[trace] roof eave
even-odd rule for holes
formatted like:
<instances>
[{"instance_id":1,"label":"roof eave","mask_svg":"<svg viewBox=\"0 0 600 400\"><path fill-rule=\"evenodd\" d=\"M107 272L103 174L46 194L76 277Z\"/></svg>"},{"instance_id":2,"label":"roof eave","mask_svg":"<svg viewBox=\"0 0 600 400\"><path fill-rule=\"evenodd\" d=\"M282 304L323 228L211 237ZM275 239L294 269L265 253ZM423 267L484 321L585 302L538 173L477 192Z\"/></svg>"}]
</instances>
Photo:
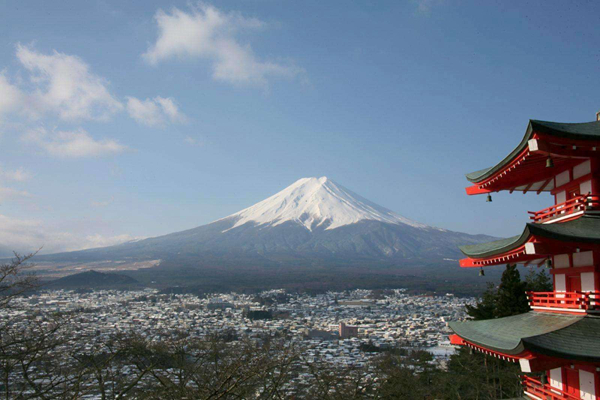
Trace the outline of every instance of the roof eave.
<instances>
[{"instance_id":1,"label":"roof eave","mask_svg":"<svg viewBox=\"0 0 600 400\"><path fill-rule=\"evenodd\" d=\"M506 157L494 166L467 174L466 175L467 180L473 183L478 183L488 178L498 171L506 164L512 160L515 156L521 152L526 148L533 132L532 124L532 120L529 120L525 135L522 140L517 147L510 152Z\"/></svg>"},{"instance_id":2,"label":"roof eave","mask_svg":"<svg viewBox=\"0 0 600 400\"><path fill-rule=\"evenodd\" d=\"M450 322L449 326L459 337L478 346L496 352L516 356L527 351L539 352L547 352L553 342L560 340L561 336L556 334L572 326L578 329L575 325L591 317L552 314L529 311L531 312L497 319L456 322ZM588 321L591 328L595 328L600 319L596 321ZM568 350L567 346L562 351Z\"/></svg>"},{"instance_id":3,"label":"roof eave","mask_svg":"<svg viewBox=\"0 0 600 400\"><path fill-rule=\"evenodd\" d=\"M495 242L501 242L499 241L495 241L491 242L483 243L479 245L472 245L460 246L459 248L464 255L470 258L475 258L479 259L502 254L508 252L517 248L523 245L527 242L531 235L531 234L527 225L519 237L514 237L516 240L510 242L503 246L479 253L473 252L469 252L469 247L473 246L488 245Z\"/></svg>"},{"instance_id":4,"label":"roof eave","mask_svg":"<svg viewBox=\"0 0 600 400\"><path fill-rule=\"evenodd\" d=\"M502 353L510 355L517 355L522 353L526 350L521 339L515 347L509 348L498 347L487 344L482 341L472 338L474 337L463 336L465 333L461 334L461 324L469 323L474 321L467 321L461 322L451 321L448 326L461 338L478 346L495 352Z\"/></svg>"}]
</instances>

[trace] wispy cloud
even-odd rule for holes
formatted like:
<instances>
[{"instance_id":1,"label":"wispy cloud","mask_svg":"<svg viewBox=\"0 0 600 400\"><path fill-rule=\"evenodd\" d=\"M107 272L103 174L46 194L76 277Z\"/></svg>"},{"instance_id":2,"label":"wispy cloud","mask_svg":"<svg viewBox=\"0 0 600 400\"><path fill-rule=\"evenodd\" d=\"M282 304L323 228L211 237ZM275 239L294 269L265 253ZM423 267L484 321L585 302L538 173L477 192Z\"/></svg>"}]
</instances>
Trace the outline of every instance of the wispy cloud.
<instances>
[{"instance_id":1,"label":"wispy cloud","mask_svg":"<svg viewBox=\"0 0 600 400\"><path fill-rule=\"evenodd\" d=\"M28 77L17 84L9 79L5 72L0 72L0 123L10 115L14 118L18 116L30 117L20 121L27 126L32 120L43 121L47 117L56 117L65 122L96 121L107 122L116 114L126 110L130 116L138 122L150 126L163 126L167 123L182 123L187 121L187 117L181 112L173 98L157 96L151 99L141 100L134 97L125 97L126 105L111 92L108 80L92 72L91 67L79 57L54 51L48 54L37 51L32 47L19 44L16 47L16 56Z\"/></svg>"},{"instance_id":2,"label":"wispy cloud","mask_svg":"<svg viewBox=\"0 0 600 400\"><path fill-rule=\"evenodd\" d=\"M131 118L144 125L152 127L161 127L166 125L167 121L173 123L183 123L187 121L187 117L180 112L175 102L172 98L165 98L158 96L152 99L140 100L134 97L127 97L127 110Z\"/></svg>"},{"instance_id":3,"label":"wispy cloud","mask_svg":"<svg viewBox=\"0 0 600 400\"><path fill-rule=\"evenodd\" d=\"M90 66L78 57L54 51L50 54L43 54L30 47L18 44L16 54L17 58L20 62L31 74L30 79L35 88L33 93L35 106L39 107L39 112L50 111L56 112L61 119L72 121L77 120L104 120L122 109L123 105L110 93L107 80L91 72Z\"/></svg>"},{"instance_id":4,"label":"wispy cloud","mask_svg":"<svg viewBox=\"0 0 600 400\"><path fill-rule=\"evenodd\" d=\"M174 7L170 13L160 10L156 13L155 18L158 28L158 39L142 57L149 63L154 65L161 61L172 58L201 58L209 60L212 64L213 75L214 79L236 84L247 84L266 85L270 77L280 77L291 78L303 73L303 69L290 64L259 60L249 44L241 44L237 37L243 31L263 28L266 24L255 18L247 18L238 13L226 13L213 6L205 4L201 4L187 12Z\"/></svg>"},{"instance_id":5,"label":"wispy cloud","mask_svg":"<svg viewBox=\"0 0 600 400\"><path fill-rule=\"evenodd\" d=\"M43 247L42 253L51 253L63 251L70 251L114 245L141 238L125 234L114 235L110 236L98 234L84 235L79 235L67 232L49 229L42 221L30 219L19 219L0 214L0 242L6 250L24 253L31 252Z\"/></svg>"},{"instance_id":6,"label":"wispy cloud","mask_svg":"<svg viewBox=\"0 0 600 400\"><path fill-rule=\"evenodd\" d=\"M11 170L7 170L0 168L0 178L6 180L18 182L23 182L31 179L32 175L29 171L27 171L21 167L16 169Z\"/></svg>"},{"instance_id":7,"label":"wispy cloud","mask_svg":"<svg viewBox=\"0 0 600 400\"><path fill-rule=\"evenodd\" d=\"M26 191L19 190L13 188L0 186L0 201L5 201L11 199L27 197L31 197L31 194Z\"/></svg>"},{"instance_id":8,"label":"wispy cloud","mask_svg":"<svg viewBox=\"0 0 600 400\"><path fill-rule=\"evenodd\" d=\"M66 131L48 132L44 127L31 130L23 135L22 139L42 149L51 155L61 157L69 158L92 157L120 153L126 150L126 147L111 139L105 139L97 140L84 130L80 129L73 131Z\"/></svg>"},{"instance_id":9,"label":"wispy cloud","mask_svg":"<svg viewBox=\"0 0 600 400\"><path fill-rule=\"evenodd\" d=\"M183 123L187 122L187 118L184 114L180 112L178 107L173 98L169 97L170 98L165 98L158 96L153 99L157 103L161 105L162 111L171 122L178 123Z\"/></svg>"},{"instance_id":10,"label":"wispy cloud","mask_svg":"<svg viewBox=\"0 0 600 400\"><path fill-rule=\"evenodd\" d=\"M192 146L202 146L204 143L200 140L196 138L190 136L186 136L184 139L184 143L185 143Z\"/></svg>"},{"instance_id":11,"label":"wispy cloud","mask_svg":"<svg viewBox=\"0 0 600 400\"><path fill-rule=\"evenodd\" d=\"M10 83L4 73L0 73L0 123L3 119L3 115L17 111L23 105L24 101L24 95L18 87Z\"/></svg>"},{"instance_id":12,"label":"wispy cloud","mask_svg":"<svg viewBox=\"0 0 600 400\"><path fill-rule=\"evenodd\" d=\"M12 182L24 182L31 178L32 174L22 168L8 170L0 168L0 202L5 202L9 200L20 200L31 197L31 194L27 191L5 186L5 183Z\"/></svg>"},{"instance_id":13,"label":"wispy cloud","mask_svg":"<svg viewBox=\"0 0 600 400\"><path fill-rule=\"evenodd\" d=\"M81 250L91 248L111 246L123 243L134 240L139 240L144 238L142 237L135 237L128 234L117 235L113 236L107 236L99 234L93 235L88 235L84 237L84 241L80 242L76 249Z\"/></svg>"}]
</instances>

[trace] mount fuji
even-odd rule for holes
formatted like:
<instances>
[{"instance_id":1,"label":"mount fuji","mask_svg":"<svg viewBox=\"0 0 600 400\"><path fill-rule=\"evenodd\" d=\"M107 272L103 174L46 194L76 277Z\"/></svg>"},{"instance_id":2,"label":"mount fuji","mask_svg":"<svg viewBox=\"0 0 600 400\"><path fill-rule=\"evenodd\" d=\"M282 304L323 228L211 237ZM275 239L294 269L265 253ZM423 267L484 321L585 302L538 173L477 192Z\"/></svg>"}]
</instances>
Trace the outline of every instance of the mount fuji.
<instances>
[{"instance_id":1,"label":"mount fuji","mask_svg":"<svg viewBox=\"0 0 600 400\"><path fill-rule=\"evenodd\" d=\"M319 178L303 178L276 194L254 205L223 219L233 219L236 223L229 229L234 229L249 223L259 226L276 226L289 222L295 223L303 226L309 231L321 229L330 230L364 221L377 221L392 224L401 224L419 228L426 228L427 226L410 220L373 203L325 177Z\"/></svg>"},{"instance_id":2,"label":"mount fuji","mask_svg":"<svg viewBox=\"0 0 600 400\"><path fill-rule=\"evenodd\" d=\"M460 233L432 227L413 221L363 198L328 178L302 178L274 195L252 206L209 224L184 231L108 247L58 254L38 256L38 261L56 263L80 264L87 263L133 263L154 261L152 265L197 267L276 266L280 267L298 265L320 266L333 265L365 265L369 263L383 263L387 265L399 265L424 261L433 262L460 258L458 245L478 243L491 240L489 236Z\"/></svg>"}]
</instances>

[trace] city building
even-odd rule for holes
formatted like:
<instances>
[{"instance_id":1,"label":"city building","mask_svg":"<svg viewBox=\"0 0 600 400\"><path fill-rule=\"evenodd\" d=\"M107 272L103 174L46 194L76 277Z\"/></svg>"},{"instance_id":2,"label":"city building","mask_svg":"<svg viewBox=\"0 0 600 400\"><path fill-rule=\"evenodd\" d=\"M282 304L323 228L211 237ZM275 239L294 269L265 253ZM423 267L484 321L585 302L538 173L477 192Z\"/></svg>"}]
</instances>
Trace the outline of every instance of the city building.
<instances>
[{"instance_id":1,"label":"city building","mask_svg":"<svg viewBox=\"0 0 600 400\"><path fill-rule=\"evenodd\" d=\"M513 237L488 243L461 247L466 258L460 261L460 267L480 268L503 264L522 264L548 267L553 278L554 292L527 293L531 311L520 315L483 321L451 322L450 326L455 333L450 341L511 362L518 362L524 375L522 382L525 395L533 399L596 399L600 394L600 299L600 211L600 119L597 115L597 121L585 123L560 123L530 120L524 137L517 147L495 166L468 174L467 179L473 184L465 189L469 195L485 194L490 202L492 192L549 193L554 196L554 205L540 211L530 213L530 219L522 233Z\"/></svg>"},{"instance_id":2,"label":"city building","mask_svg":"<svg viewBox=\"0 0 600 400\"><path fill-rule=\"evenodd\" d=\"M342 323L339 324L339 337L343 339L348 338L354 337L358 337L358 327L356 326L349 326L342 322Z\"/></svg>"}]
</instances>

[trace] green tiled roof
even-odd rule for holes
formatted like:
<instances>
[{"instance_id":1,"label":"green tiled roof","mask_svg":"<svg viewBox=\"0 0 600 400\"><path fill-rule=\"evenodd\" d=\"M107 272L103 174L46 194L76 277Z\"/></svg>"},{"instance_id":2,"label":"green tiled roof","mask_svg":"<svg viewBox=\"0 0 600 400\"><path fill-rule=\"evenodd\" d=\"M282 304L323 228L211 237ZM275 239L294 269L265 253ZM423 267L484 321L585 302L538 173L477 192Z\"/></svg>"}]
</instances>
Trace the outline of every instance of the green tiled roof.
<instances>
[{"instance_id":1,"label":"green tiled roof","mask_svg":"<svg viewBox=\"0 0 600 400\"><path fill-rule=\"evenodd\" d=\"M451 329L462 338L473 343L491 350L507 354L518 354L526 350L521 339L547 334L566 327L573 324L582 319L582 317L576 316L534 312L531 312L504 318L476 321L452 322L450 324Z\"/></svg>"},{"instance_id":2,"label":"green tiled roof","mask_svg":"<svg viewBox=\"0 0 600 400\"><path fill-rule=\"evenodd\" d=\"M600 140L600 122L596 121L583 123L563 123L534 120L530 120L525 135L517 147L507 156L495 166L470 173L466 175L467 179L472 182L478 182L487 178L500 169L514 158L518 154L526 148L529 140L534 132L540 132L552 136L568 138L576 140Z\"/></svg>"},{"instance_id":3,"label":"green tiled roof","mask_svg":"<svg viewBox=\"0 0 600 400\"><path fill-rule=\"evenodd\" d=\"M600 243L600 216L585 215L577 219L568 222L549 224L542 224L528 223L525 228L522 234L509 238L480 244L461 246L460 249L466 256L473 258L482 258L504 253L522 245L533 235L564 241L574 241L586 243Z\"/></svg>"},{"instance_id":4,"label":"green tiled roof","mask_svg":"<svg viewBox=\"0 0 600 400\"><path fill-rule=\"evenodd\" d=\"M574 359L581 361L596 362L600 361L600 317L589 316L584 318L569 326L546 335L542 335L523 339L526 348L530 350L554 357Z\"/></svg>"},{"instance_id":5,"label":"green tiled roof","mask_svg":"<svg viewBox=\"0 0 600 400\"><path fill-rule=\"evenodd\" d=\"M597 140L600 136L600 121L595 121L583 123L564 123L534 120L530 120L530 124L534 131L558 137L566 137L579 140Z\"/></svg>"},{"instance_id":6,"label":"green tiled roof","mask_svg":"<svg viewBox=\"0 0 600 400\"><path fill-rule=\"evenodd\" d=\"M466 255L473 258L481 258L496 254L499 254L510 250L520 246L525 242L528 236L523 240L521 239L523 235L518 235L512 237L495 241L471 245L460 246L460 250Z\"/></svg>"},{"instance_id":7,"label":"green tiled roof","mask_svg":"<svg viewBox=\"0 0 600 400\"><path fill-rule=\"evenodd\" d=\"M451 322L450 327L463 339L485 348L506 354L515 355L527 350L546 355L573 360L593 362L600 362L600 318L592 316L580 316L535 312L531 312L504 318L479 321Z\"/></svg>"},{"instance_id":8,"label":"green tiled roof","mask_svg":"<svg viewBox=\"0 0 600 400\"><path fill-rule=\"evenodd\" d=\"M591 243L596 243L600 242L600 216L589 215L585 215L577 219L568 222L548 224L540 224L528 223L526 229L533 235L541 236L563 241L573 241Z\"/></svg>"}]
</instances>

